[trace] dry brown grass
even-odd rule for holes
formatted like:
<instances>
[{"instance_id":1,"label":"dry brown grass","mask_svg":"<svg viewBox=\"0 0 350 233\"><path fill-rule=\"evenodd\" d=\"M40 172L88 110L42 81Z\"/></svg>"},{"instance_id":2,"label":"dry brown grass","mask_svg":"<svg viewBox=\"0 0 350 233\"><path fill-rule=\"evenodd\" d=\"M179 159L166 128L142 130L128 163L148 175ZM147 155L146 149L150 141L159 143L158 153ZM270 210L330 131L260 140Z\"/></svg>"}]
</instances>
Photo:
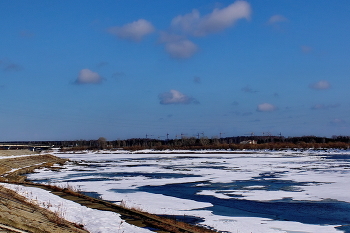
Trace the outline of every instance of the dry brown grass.
<instances>
[{"instance_id":1,"label":"dry brown grass","mask_svg":"<svg viewBox=\"0 0 350 233\"><path fill-rule=\"evenodd\" d=\"M209 233L218 232L211 229L204 227L205 226L194 225L181 221L177 220L174 215L174 217L165 217L148 213L143 210L142 207L136 206L130 206L123 200L122 200L119 205L121 207L128 210L140 215L145 216L154 221L154 222L150 221L155 227L159 227L161 225L157 225L157 222L162 224L163 226L166 225L166 230L172 232L176 232L203 233Z\"/></svg>"},{"instance_id":2,"label":"dry brown grass","mask_svg":"<svg viewBox=\"0 0 350 233\"><path fill-rule=\"evenodd\" d=\"M82 229L82 226L69 222L62 218L61 213L57 212L51 212L45 208L39 207L35 201L31 201L11 190L0 186L0 223L10 226L29 232L55 232L60 233L67 232L77 232L82 233L87 231Z\"/></svg>"},{"instance_id":3,"label":"dry brown grass","mask_svg":"<svg viewBox=\"0 0 350 233\"><path fill-rule=\"evenodd\" d=\"M0 181L11 182L22 182L27 178L21 175L26 174L33 172L36 169L43 167L51 167L54 163L61 164L68 160L59 158L49 154L45 154L41 155L37 155L13 158L0 159Z\"/></svg>"},{"instance_id":4,"label":"dry brown grass","mask_svg":"<svg viewBox=\"0 0 350 233\"><path fill-rule=\"evenodd\" d=\"M38 154L38 152L33 151L25 149L21 150L1 150L0 148L0 156L10 156L27 155Z\"/></svg>"}]
</instances>

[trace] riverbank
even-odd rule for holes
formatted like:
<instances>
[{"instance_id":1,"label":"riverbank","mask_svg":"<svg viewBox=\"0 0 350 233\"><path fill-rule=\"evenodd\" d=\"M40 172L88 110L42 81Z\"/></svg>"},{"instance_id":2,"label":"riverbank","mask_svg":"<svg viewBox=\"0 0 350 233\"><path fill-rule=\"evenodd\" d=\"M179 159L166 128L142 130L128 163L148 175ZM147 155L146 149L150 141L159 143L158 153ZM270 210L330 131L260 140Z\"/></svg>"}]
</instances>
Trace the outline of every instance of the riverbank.
<instances>
[{"instance_id":1,"label":"riverbank","mask_svg":"<svg viewBox=\"0 0 350 233\"><path fill-rule=\"evenodd\" d=\"M45 190L46 192L40 195L48 196L48 193L77 203L85 208L82 215L91 210L99 210L108 211L114 214L120 219L120 224L113 232L125 228L124 232L140 232L149 228L155 229L158 232L214 232L207 229L201 228L180 222L173 219L168 219L123 206L115 205L105 201L87 196L77 192L69 187L57 187L49 185L42 185L26 182L24 174L32 172L36 169L42 167L49 167L54 168L56 164L62 164L68 160L59 158L49 154L38 154L17 150L15 151L1 151L0 158L0 181L5 183L0 185L0 230L7 232L19 232L23 231L36 232L89 232L81 228L87 226L66 221L59 211L53 212L38 206L36 200L32 198L25 198L17 193L28 194L33 187ZM137 225L127 228L120 225L124 222L124 225ZM98 214L94 213L95 221L99 222ZM49 199L45 205L52 205ZM19 185L20 186L12 186L7 183ZM11 187L11 190L3 186ZM122 221L118 216L122 216Z\"/></svg>"},{"instance_id":2,"label":"riverbank","mask_svg":"<svg viewBox=\"0 0 350 233\"><path fill-rule=\"evenodd\" d=\"M35 202L29 200L20 195L15 191L11 190L0 185L0 232L58 232L56 233L74 232L82 233L87 232L82 227L68 221L63 218L57 213L52 212L35 204ZM12 151L8 150L6 151L0 151L0 181L5 182L23 182L24 178L18 174L20 174L44 166L50 166L55 163L61 163L67 160L58 158L51 155L39 155L29 151L23 150ZM22 156L26 154L27 156Z\"/></svg>"},{"instance_id":3,"label":"riverbank","mask_svg":"<svg viewBox=\"0 0 350 233\"><path fill-rule=\"evenodd\" d=\"M0 186L0 229L6 232L54 232L61 233L76 232L81 233L88 232L78 225L67 221L59 216L59 213L55 213L47 210L36 205L35 202L31 202L22 196L17 194L15 191Z\"/></svg>"}]
</instances>

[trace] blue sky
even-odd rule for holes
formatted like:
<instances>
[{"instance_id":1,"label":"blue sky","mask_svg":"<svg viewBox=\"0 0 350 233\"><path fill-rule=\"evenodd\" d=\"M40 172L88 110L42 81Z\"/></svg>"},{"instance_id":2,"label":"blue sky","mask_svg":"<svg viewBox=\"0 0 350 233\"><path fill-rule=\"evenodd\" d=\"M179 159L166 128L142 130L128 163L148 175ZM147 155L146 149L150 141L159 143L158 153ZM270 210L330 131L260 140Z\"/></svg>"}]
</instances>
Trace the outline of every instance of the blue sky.
<instances>
[{"instance_id":1,"label":"blue sky","mask_svg":"<svg viewBox=\"0 0 350 233\"><path fill-rule=\"evenodd\" d=\"M171 139L179 135L194 136L200 133L210 137L220 136L225 137L249 134L261 135L266 132L288 136L314 135L318 136L349 135L350 125L350 63L350 3L344 0L335 1L253 0L249 1L153 0L104 1L78 0L74 1L4 0L0 2L0 114L0 140L61 140L96 139L102 136L110 140L143 137L147 134L154 138L164 139L168 132Z\"/></svg>"}]
</instances>

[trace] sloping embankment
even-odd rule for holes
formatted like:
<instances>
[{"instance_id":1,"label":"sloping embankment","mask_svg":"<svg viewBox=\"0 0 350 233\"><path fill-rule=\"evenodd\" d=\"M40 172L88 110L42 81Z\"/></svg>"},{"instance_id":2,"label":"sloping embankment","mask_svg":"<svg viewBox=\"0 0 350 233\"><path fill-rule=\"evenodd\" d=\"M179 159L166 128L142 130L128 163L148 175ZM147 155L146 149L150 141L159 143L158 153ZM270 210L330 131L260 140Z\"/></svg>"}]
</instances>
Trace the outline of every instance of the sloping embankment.
<instances>
[{"instance_id":1,"label":"sloping embankment","mask_svg":"<svg viewBox=\"0 0 350 233\"><path fill-rule=\"evenodd\" d=\"M49 167L56 163L57 164L62 164L68 160L59 158L49 154L44 154L42 155L34 155L19 157L13 157L9 156L5 157L1 157L0 162L0 177L1 175L0 181L17 182L22 182L26 178L19 175L29 173L38 168L43 167Z\"/></svg>"},{"instance_id":2,"label":"sloping embankment","mask_svg":"<svg viewBox=\"0 0 350 233\"><path fill-rule=\"evenodd\" d=\"M80 227L63 219L56 213L51 212L43 208L37 206L33 203L28 202L27 200L13 191L0 186L0 232L47 232L60 233L77 232L82 233L87 232Z\"/></svg>"},{"instance_id":3,"label":"sloping embankment","mask_svg":"<svg viewBox=\"0 0 350 233\"><path fill-rule=\"evenodd\" d=\"M51 212L32 203L27 200L13 191L0 186L0 232L46 232L61 233L75 232L82 233L87 231L83 230L81 226L78 226L63 219L56 213ZM66 161L51 155L33 155L22 157L7 156L11 154L17 156L21 155L21 152L16 150L11 153L11 151L2 151L0 159L0 181L9 182L21 182L26 178L19 175L31 171L36 168L44 166L49 166L55 163L61 163Z\"/></svg>"}]
</instances>

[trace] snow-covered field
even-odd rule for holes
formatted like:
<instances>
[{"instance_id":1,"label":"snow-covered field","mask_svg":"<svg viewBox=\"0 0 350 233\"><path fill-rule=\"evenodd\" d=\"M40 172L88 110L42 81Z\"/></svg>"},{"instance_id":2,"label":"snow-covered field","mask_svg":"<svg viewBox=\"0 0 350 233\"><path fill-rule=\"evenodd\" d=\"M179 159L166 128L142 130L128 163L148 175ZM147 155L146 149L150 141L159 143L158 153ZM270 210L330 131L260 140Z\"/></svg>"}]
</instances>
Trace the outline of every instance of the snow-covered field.
<instances>
[{"instance_id":1,"label":"snow-covered field","mask_svg":"<svg viewBox=\"0 0 350 233\"><path fill-rule=\"evenodd\" d=\"M182 216L184 219L197 216L199 224L205 225L220 231L235 232L265 232L349 232L348 226L343 226L350 224L350 151L338 151L318 152L314 151L298 152L289 151L281 152L224 153L158 153L146 150L142 153L114 152L97 152L71 153L64 154L55 152L54 155L77 162L67 164L60 172L42 169L36 173L29 175L29 179L39 182L48 182L64 186L68 183L83 191L117 203L122 202L128 206L135 207L153 213L158 214ZM94 226L101 224L107 225L108 219L82 215L79 221L83 223L95 221ZM71 212L76 212L75 207L68 206L64 208L67 217ZM140 232L130 227L123 230L125 232ZM101 227L91 232L103 232ZM121 221L110 220L119 226ZM89 220L82 220L85 216Z\"/></svg>"}]
</instances>

